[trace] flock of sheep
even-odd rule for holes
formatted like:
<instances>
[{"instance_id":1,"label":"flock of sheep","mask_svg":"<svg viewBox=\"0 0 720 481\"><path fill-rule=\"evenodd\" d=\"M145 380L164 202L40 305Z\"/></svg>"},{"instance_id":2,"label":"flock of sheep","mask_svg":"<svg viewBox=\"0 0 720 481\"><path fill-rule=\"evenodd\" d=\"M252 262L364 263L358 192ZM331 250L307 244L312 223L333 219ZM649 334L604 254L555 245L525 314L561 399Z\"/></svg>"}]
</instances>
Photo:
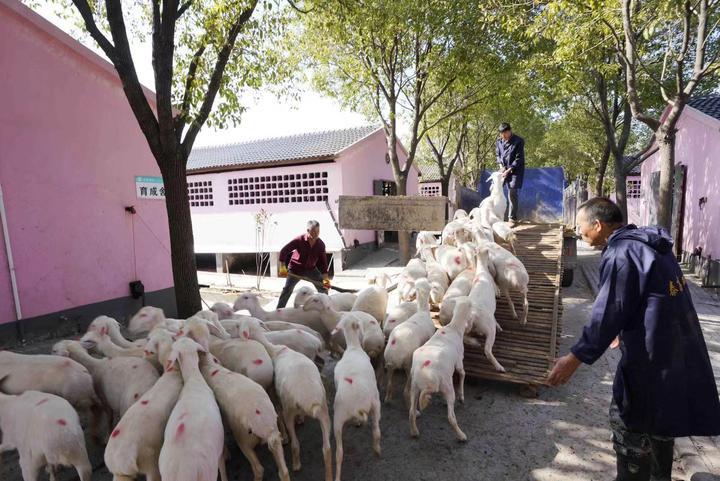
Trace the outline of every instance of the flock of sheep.
<instances>
[{"instance_id":1,"label":"flock of sheep","mask_svg":"<svg viewBox=\"0 0 720 481\"><path fill-rule=\"evenodd\" d=\"M0 428L3 434L0 452L17 448L24 481L36 481L39 471L46 466L53 481L57 465L74 466L82 481L91 480L91 469L77 410L88 412L90 434L96 442L105 443L104 460L115 481L127 481L142 475L149 481L216 481L218 472L225 481L225 429L229 430L250 464L256 481L263 478L263 468L254 450L258 444L267 444L277 464L280 480L289 480L282 442L289 439L293 471L301 468L299 443L294 426L300 418L316 418L321 425L325 480L332 481L331 427L335 438L335 480L340 481L343 456L342 428L347 422L372 423L373 450L379 455L381 447L379 379L385 382L385 401L392 399L394 371L403 370L406 376L404 392L408 408L411 436L419 436L415 417L435 393L441 392L447 403L449 421L459 440L467 440L455 419L453 373L459 373L458 399L463 402L464 342L478 342L471 334L485 336L485 354L498 371L504 370L491 353L498 325L495 319L496 294L502 294L516 313L509 292L518 291L525 299L520 323L526 323L528 274L519 259L495 241L513 246L513 230L501 220L506 207L499 174L494 174L491 195L468 214L460 210L443 231L440 245L431 233L419 233L417 243L420 257L410 261L400 275L395 293L387 293L389 278L384 272L357 294L317 294L311 286L297 288L293 308L265 311L256 293L242 293L231 307L221 302L185 320L165 318L163 310L146 306L130 319L128 331L140 339L126 340L117 321L104 315L93 320L82 339L56 342L50 355L27 355L0 351ZM334 369L335 392L331 425L326 389L318 366L327 358L327 351L339 359ZM439 308L439 329L431 316L431 308Z\"/></svg>"}]
</instances>

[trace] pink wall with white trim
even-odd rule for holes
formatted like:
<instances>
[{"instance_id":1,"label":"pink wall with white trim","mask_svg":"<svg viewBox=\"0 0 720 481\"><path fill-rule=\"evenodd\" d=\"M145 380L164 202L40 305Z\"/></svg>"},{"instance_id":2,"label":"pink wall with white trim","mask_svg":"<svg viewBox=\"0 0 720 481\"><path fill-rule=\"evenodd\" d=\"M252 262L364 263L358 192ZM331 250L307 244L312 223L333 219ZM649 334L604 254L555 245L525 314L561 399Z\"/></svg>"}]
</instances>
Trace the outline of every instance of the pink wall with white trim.
<instances>
[{"instance_id":1,"label":"pink wall with white trim","mask_svg":"<svg viewBox=\"0 0 720 481\"><path fill-rule=\"evenodd\" d=\"M159 176L159 171L130 109L114 70L108 63L15 0L0 0L0 31L4 33L0 46L0 71L3 77L3 88L0 94L0 172L24 319L70 308L129 295L128 282L140 278L149 292L172 286L167 218L163 201L136 199L134 175ZM15 320L3 243L0 259L0 324ZM123 210L126 205L135 205L135 246L137 278L133 260L133 233L131 216Z\"/></svg>"},{"instance_id":2,"label":"pink wall with white trim","mask_svg":"<svg viewBox=\"0 0 720 481\"><path fill-rule=\"evenodd\" d=\"M685 216L682 245L684 251L691 252L697 247L703 247L703 256L711 255L716 260L720 255L720 121L690 107L686 107L679 121L676 142L676 164L683 164L687 166L685 206ZM652 198L650 179L652 172L658 170L659 151L647 159L642 166L643 212L643 223L648 223L650 219L650 205ZM707 197L707 202L701 209L698 201L702 197Z\"/></svg>"},{"instance_id":3,"label":"pink wall with white trim","mask_svg":"<svg viewBox=\"0 0 720 481\"><path fill-rule=\"evenodd\" d=\"M385 135L382 129L371 134L365 139L351 146L340 154L338 161L341 165L342 185L342 195L365 196L373 195L373 180L395 181L391 165L386 161L387 143ZM349 229L344 231L348 245L353 246L353 240L357 239L361 244L375 241L375 231ZM417 169L413 166L410 170L407 182L407 195L417 195L419 190ZM398 154L401 166L404 167L407 157L405 150L398 144Z\"/></svg>"}]
</instances>

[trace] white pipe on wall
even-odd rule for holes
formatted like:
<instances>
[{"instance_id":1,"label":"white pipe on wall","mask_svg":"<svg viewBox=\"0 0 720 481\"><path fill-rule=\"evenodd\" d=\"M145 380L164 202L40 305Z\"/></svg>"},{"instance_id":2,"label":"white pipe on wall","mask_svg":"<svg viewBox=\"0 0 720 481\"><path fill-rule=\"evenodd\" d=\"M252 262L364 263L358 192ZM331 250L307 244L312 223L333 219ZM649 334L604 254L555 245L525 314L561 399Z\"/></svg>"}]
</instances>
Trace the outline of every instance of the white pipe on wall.
<instances>
[{"instance_id":1,"label":"white pipe on wall","mask_svg":"<svg viewBox=\"0 0 720 481\"><path fill-rule=\"evenodd\" d=\"M0 184L0 219L2 224L2 228L10 276L16 314L16 317L19 322L22 318L22 314L16 278L8 227L3 195L2 186Z\"/></svg>"}]
</instances>

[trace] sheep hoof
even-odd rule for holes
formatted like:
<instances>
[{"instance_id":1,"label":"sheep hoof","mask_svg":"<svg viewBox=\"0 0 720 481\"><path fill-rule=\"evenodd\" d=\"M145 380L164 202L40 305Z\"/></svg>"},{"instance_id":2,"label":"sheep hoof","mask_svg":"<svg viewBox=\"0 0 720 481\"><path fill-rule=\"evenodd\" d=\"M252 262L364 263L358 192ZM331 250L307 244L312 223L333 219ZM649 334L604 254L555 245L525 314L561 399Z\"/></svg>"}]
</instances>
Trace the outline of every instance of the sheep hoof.
<instances>
[{"instance_id":1,"label":"sheep hoof","mask_svg":"<svg viewBox=\"0 0 720 481\"><path fill-rule=\"evenodd\" d=\"M463 443L467 441L467 437L464 433L460 432L459 434L458 432L458 441Z\"/></svg>"},{"instance_id":2,"label":"sheep hoof","mask_svg":"<svg viewBox=\"0 0 720 481\"><path fill-rule=\"evenodd\" d=\"M418 438L419 436L419 431L415 430L411 430L411 432L410 434L412 438Z\"/></svg>"},{"instance_id":3,"label":"sheep hoof","mask_svg":"<svg viewBox=\"0 0 720 481\"><path fill-rule=\"evenodd\" d=\"M301 470L301 463L298 461L297 463L293 462L293 466L292 470L296 472Z\"/></svg>"}]
</instances>

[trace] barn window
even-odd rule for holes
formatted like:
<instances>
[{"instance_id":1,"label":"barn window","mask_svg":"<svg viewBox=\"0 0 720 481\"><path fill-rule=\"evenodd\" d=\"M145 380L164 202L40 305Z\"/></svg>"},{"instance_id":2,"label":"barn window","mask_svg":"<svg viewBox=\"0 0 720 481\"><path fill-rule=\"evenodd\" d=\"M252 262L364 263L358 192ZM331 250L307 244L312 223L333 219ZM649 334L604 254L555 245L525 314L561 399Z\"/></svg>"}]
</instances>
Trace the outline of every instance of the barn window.
<instances>
[{"instance_id":1,"label":"barn window","mask_svg":"<svg viewBox=\"0 0 720 481\"><path fill-rule=\"evenodd\" d=\"M214 205L213 200L213 180L208 181L192 181L188 182L187 187L188 195L191 208L192 207L211 207ZM229 180L227 184L231 184Z\"/></svg>"},{"instance_id":2,"label":"barn window","mask_svg":"<svg viewBox=\"0 0 720 481\"><path fill-rule=\"evenodd\" d=\"M328 171L315 171L303 173L255 177L236 177L228 180L228 205L291 203L298 202L323 202L327 200L329 192L328 186ZM257 198L246 202L235 199L239 196L233 193L237 190L245 190L247 194L242 193L242 197L254 197ZM236 184L244 184L239 189ZM284 181L276 183L266 183L275 181ZM313 196L308 194L321 194L325 194ZM212 188L208 187L209 191L212 194Z\"/></svg>"},{"instance_id":3,"label":"barn window","mask_svg":"<svg viewBox=\"0 0 720 481\"><path fill-rule=\"evenodd\" d=\"M627 179L627 198L641 198L641 179Z\"/></svg>"},{"instance_id":4,"label":"barn window","mask_svg":"<svg viewBox=\"0 0 720 481\"><path fill-rule=\"evenodd\" d=\"M439 185L420 185L420 195L428 197L441 196L441 190Z\"/></svg>"}]
</instances>

